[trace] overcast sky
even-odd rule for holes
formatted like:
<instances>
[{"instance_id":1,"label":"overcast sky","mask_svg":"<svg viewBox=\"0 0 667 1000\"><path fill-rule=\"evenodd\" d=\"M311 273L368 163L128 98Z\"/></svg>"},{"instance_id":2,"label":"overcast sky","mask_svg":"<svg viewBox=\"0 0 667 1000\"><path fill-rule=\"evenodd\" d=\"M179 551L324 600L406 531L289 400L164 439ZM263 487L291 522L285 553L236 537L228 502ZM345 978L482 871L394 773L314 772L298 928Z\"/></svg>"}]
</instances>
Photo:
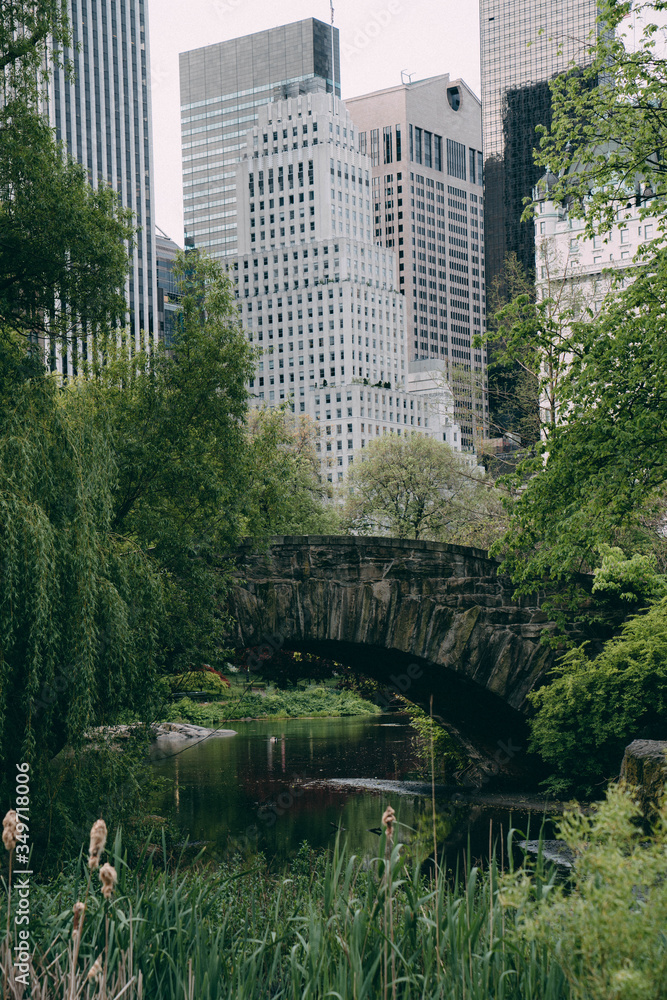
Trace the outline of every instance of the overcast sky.
<instances>
[{"instance_id":1,"label":"overcast sky","mask_svg":"<svg viewBox=\"0 0 667 1000\"><path fill-rule=\"evenodd\" d=\"M400 84L403 69L418 79L442 73L463 78L476 94L480 94L479 51L479 13L477 0L339 0L334 0L336 25L340 29L342 94L344 98ZM155 188L155 222L182 247L183 231L180 141L179 52L222 41L312 16L328 22L330 18L329 0L287 0L283 5L271 0L148 0L151 49Z\"/></svg>"}]
</instances>

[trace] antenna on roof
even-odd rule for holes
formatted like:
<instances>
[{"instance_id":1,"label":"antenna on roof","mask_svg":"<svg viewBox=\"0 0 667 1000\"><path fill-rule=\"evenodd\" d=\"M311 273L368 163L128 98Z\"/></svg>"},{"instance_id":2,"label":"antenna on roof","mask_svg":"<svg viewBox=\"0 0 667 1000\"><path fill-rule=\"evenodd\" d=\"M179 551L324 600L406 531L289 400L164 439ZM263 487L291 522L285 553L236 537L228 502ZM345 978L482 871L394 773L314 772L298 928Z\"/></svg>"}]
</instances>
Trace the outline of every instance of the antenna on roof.
<instances>
[{"instance_id":1,"label":"antenna on roof","mask_svg":"<svg viewBox=\"0 0 667 1000\"><path fill-rule=\"evenodd\" d=\"M413 73L409 74L407 70L401 70L401 84L406 86L406 81L403 77L407 77L407 84L411 84Z\"/></svg>"},{"instance_id":2,"label":"antenna on roof","mask_svg":"<svg viewBox=\"0 0 667 1000\"><path fill-rule=\"evenodd\" d=\"M334 29L335 17L333 0L330 0L331 18L331 43L332 65L332 69L333 95L336 96L336 84L335 61Z\"/></svg>"}]
</instances>

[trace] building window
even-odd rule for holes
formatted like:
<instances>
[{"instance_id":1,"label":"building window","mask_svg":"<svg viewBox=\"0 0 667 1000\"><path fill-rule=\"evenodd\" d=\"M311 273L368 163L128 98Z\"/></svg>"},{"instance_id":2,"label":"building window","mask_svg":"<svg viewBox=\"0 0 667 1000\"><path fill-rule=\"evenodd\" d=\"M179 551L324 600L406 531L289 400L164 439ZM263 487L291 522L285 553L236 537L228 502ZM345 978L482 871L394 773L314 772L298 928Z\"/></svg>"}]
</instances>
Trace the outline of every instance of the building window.
<instances>
[{"instance_id":1,"label":"building window","mask_svg":"<svg viewBox=\"0 0 667 1000\"><path fill-rule=\"evenodd\" d=\"M469 152L469 178L471 183L476 183L476 151L470 147Z\"/></svg>"},{"instance_id":2,"label":"building window","mask_svg":"<svg viewBox=\"0 0 667 1000\"><path fill-rule=\"evenodd\" d=\"M424 166L431 168L432 166L432 133L425 130L424 133Z\"/></svg>"},{"instance_id":3,"label":"building window","mask_svg":"<svg viewBox=\"0 0 667 1000\"><path fill-rule=\"evenodd\" d=\"M395 128L396 140L395 139L396 149L396 161L400 162L402 157L401 138L401 127L398 123Z\"/></svg>"},{"instance_id":4,"label":"building window","mask_svg":"<svg viewBox=\"0 0 667 1000\"><path fill-rule=\"evenodd\" d=\"M447 96L448 102L453 111L458 111L460 107L461 99L460 91L458 87L451 87L447 89Z\"/></svg>"},{"instance_id":5,"label":"building window","mask_svg":"<svg viewBox=\"0 0 667 1000\"><path fill-rule=\"evenodd\" d=\"M442 138L438 135L434 135L434 168L438 171L442 171Z\"/></svg>"},{"instance_id":6,"label":"building window","mask_svg":"<svg viewBox=\"0 0 667 1000\"><path fill-rule=\"evenodd\" d=\"M456 177L462 180L466 180L466 146L448 138L447 141L447 171L450 176Z\"/></svg>"},{"instance_id":7,"label":"building window","mask_svg":"<svg viewBox=\"0 0 667 1000\"><path fill-rule=\"evenodd\" d=\"M373 129L371 132L371 157L372 165L375 166L379 165L380 160L379 141L379 129Z\"/></svg>"},{"instance_id":8,"label":"building window","mask_svg":"<svg viewBox=\"0 0 667 1000\"><path fill-rule=\"evenodd\" d=\"M411 123L409 126L409 155L410 161L414 161L414 146L413 127Z\"/></svg>"},{"instance_id":9,"label":"building window","mask_svg":"<svg viewBox=\"0 0 667 1000\"><path fill-rule=\"evenodd\" d=\"M415 162L421 165L422 161L422 129L415 126Z\"/></svg>"},{"instance_id":10,"label":"building window","mask_svg":"<svg viewBox=\"0 0 667 1000\"><path fill-rule=\"evenodd\" d=\"M384 164L389 164L393 162L393 144L392 127L388 126L383 129Z\"/></svg>"}]
</instances>

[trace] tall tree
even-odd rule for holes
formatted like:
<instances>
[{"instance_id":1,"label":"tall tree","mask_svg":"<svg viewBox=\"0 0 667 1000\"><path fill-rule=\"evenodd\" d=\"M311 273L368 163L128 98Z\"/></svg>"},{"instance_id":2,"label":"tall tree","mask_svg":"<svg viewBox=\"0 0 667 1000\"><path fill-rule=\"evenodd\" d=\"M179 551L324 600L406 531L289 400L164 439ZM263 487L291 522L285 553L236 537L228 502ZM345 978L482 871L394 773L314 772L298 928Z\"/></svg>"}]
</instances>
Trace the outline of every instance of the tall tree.
<instances>
[{"instance_id":1,"label":"tall tree","mask_svg":"<svg viewBox=\"0 0 667 1000\"><path fill-rule=\"evenodd\" d=\"M659 536L645 529L645 521L657 506L661 509L667 481L667 344L664 321L667 310L667 254L661 251L639 271L634 283L609 300L595 321L574 324L572 336L577 345L567 375L567 422L554 428L549 438L547 462L540 456L532 467L534 475L520 493L512 511L510 529L501 547L506 563L523 591L539 588L545 578L564 581L597 565L601 544L618 544L628 549L663 545Z\"/></svg>"},{"instance_id":2,"label":"tall tree","mask_svg":"<svg viewBox=\"0 0 667 1000\"><path fill-rule=\"evenodd\" d=\"M488 382L491 417L491 437L512 433L517 434L528 447L539 440L539 381L530 349L517 343L514 334L517 323L525 324L526 312L532 319L535 311L534 301L535 295L534 283L525 273L516 254L509 254L506 260L502 275L497 276L487 298L487 310L489 317L488 331L485 339L488 346L489 368ZM480 336L474 342L480 348L486 345Z\"/></svg>"},{"instance_id":3,"label":"tall tree","mask_svg":"<svg viewBox=\"0 0 667 1000\"><path fill-rule=\"evenodd\" d=\"M344 516L350 529L361 534L387 534L400 538L428 539L477 545L487 547L497 536L504 522L500 502L482 472L471 468L444 443L422 436L399 437L392 435L371 443L359 457L363 460L353 467Z\"/></svg>"},{"instance_id":4,"label":"tall tree","mask_svg":"<svg viewBox=\"0 0 667 1000\"><path fill-rule=\"evenodd\" d=\"M180 669L203 661L214 663L221 659L225 622L219 606L224 580L219 557L236 542L242 517L247 469L244 423L247 410L247 382L254 369L254 356L239 323L234 289L217 264L196 252L178 257L174 273L182 291L182 313L169 352L160 348L149 353L132 353L113 336L108 339L100 360L95 356L83 392L93 396L113 435L117 476L112 515L113 531L145 550L161 568L169 599L161 636L162 654L168 669Z\"/></svg>"},{"instance_id":5,"label":"tall tree","mask_svg":"<svg viewBox=\"0 0 667 1000\"><path fill-rule=\"evenodd\" d=\"M566 363L558 388L561 410L568 415L566 423L550 432L547 459L541 457L522 471L534 474L513 508L510 530L499 548L522 591L538 588L546 576L563 582L598 564L601 545L618 544L627 549L659 549L665 544L653 528L663 510L667 470L665 463L665 289L667 254L659 239L643 249L629 287L618 286L595 317L568 323ZM635 4L603 0L600 6L597 40L591 39L591 67L553 81L553 121L536 154L539 162L553 172L549 196L565 203L571 216L583 218L588 236L608 230L631 203L644 214L662 213L666 207L667 175L661 153L667 139L667 62L655 46L658 30L656 19L667 9L664 0ZM630 15L639 16L639 31L630 47L625 29ZM517 329L538 347L544 330L538 323L534 331Z\"/></svg>"},{"instance_id":6,"label":"tall tree","mask_svg":"<svg viewBox=\"0 0 667 1000\"><path fill-rule=\"evenodd\" d=\"M316 439L315 427L308 418L296 416L287 408L263 408L250 414L248 422L248 444L246 456L248 482L245 493L242 529L245 534L256 537L297 534L336 534L339 520L337 507L329 501L327 484L322 481L315 447Z\"/></svg>"},{"instance_id":7,"label":"tall tree","mask_svg":"<svg viewBox=\"0 0 667 1000\"><path fill-rule=\"evenodd\" d=\"M0 15L0 68L3 78L4 96L15 95L17 91L34 94L41 72L45 71L47 64L47 44L49 37L58 45L66 45L70 40L70 35L67 0L3 0Z\"/></svg>"},{"instance_id":8,"label":"tall tree","mask_svg":"<svg viewBox=\"0 0 667 1000\"><path fill-rule=\"evenodd\" d=\"M161 613L161 582L149 558L136 545L112 532L113 492L116 475L114 455L104 413L96 412L91 400L73 384L63 393L54 377L46 374L38 357L26 351L24 343L5 334L0 340L0 750L6 782L17 756L32 762L37 787L50 759L68 742L76 747L89 726L112 719L120 708L151 709L156 671L156 632Z\"/></svg>"},{"instance_id":9,"label":"tall tree","mask_svg":"<svg viewBox=\"0 0 667 1000\"><path fill-rule=\"evenodd\" d=\"M134 236L131 213L121 207L116 195L105 185L93 191L82 167L62 152L48 125L26 101L14 100L0 110L0 324L54 344L82 329L93 334L108 325L122 323L127 312L124 290L128 261L128 247Z\"/></svg>"}]
</instances>

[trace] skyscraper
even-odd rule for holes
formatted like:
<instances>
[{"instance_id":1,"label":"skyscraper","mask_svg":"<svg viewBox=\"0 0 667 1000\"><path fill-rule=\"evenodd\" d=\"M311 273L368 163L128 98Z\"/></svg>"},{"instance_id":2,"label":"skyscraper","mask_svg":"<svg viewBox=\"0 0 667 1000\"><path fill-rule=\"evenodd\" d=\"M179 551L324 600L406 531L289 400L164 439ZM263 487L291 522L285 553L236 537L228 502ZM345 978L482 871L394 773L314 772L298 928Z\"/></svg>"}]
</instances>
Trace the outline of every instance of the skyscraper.
<instances>
[{"instance_id":1,"label":"skyscraper","mask_svg":"<svg viewBox=\"0 0 667 1000\"><path fill-rule=\"evenodd\" d=\"M344 104L332 95L317 93L270 102L260 109L257 121L248 133L236 176L238 251L238 288L243 324L252 343L261 351L257 372L249 387L257 400L273 406L292 400L295 412L310 415L319 431L317 446L325 478L342 481L357 452L379 436L419 433L449 442L456 451L461 448L446 389L428 384L429 393L409 392L404 295L398 289L395 250L378 246L372 235L370 159L359 150L358 135Z\"/></svg>"},{"instance_id":2,"label":"skyscraper","mask_svg":"<svg viewBox=\"0 0 667 1000\"><path fill-rule=\"evenodd\" d=\"M542 172L533 162L533 151L540 141L534 127L539 124L549 126L551 121L550 79L574 66L585 66L592 34L595 30L597 5L595 0L480 0L483 137L485 172L486 246L487 288L491 288L495 278L500 278L507 255L514 252L528 273L532 273L535 265L534 224L520 222L524 198L530 195Z\"/></svg>"},{"instance_id":3,"label":"skyscraper","mask_svg":"<svg viewBox=\"0 0 667 1000\"><path fill-rule=\"evenodd\" d=\"M182 53L180 57L180 71L185 231L187 245L204 249L214 258L235 257L238 249L237 214L235 191L236 169L247 131L257 122L260 107L274 100L305 94L329 92L340 94L339 32L323 22L310 18L298 22ZM296 148L298 139L282 130L271 130L270 151Z\"/></svg>"},{"instance_id":4,"label":"skyscraper","mask_svg":"<svg viewBox=\"0 0 667 1000\"><path fill-rule=\"evenodd\" d=\"M360 135L360 148L369 154L372 166L373 239L385 246L397 249L400 289L405 295L411 362L437 358L454 391L456 420L460 424L463 447L470 450L485 433L488 413L485 351L473 348L473 338L486 332L482 147L480 102L462 80L452 80L445 74L350 99L346 103Z\"/></svg>"},{"instance_id":5,"label":"skyscraper","mask_svg":"<svg viewBox=\"0 0 667 1000\"><path fill-rule=\"evenodd\" d=\"M157 336L157 304L152 163L153 162L147 0L70 0L69 10L72 32L73 49L63 54L75 72L69 79L61 68L52 72L48 90L48 114L58 139L65 143L71 155L85 167L92 185L108 184L118 193L123 205L134 211L138 232L126 288L129 311L128 320L137 346L141 341L141 331L151 339ZM68 356L65 352L58 363L67 375Z\"/></svg>"}]
</instances>

